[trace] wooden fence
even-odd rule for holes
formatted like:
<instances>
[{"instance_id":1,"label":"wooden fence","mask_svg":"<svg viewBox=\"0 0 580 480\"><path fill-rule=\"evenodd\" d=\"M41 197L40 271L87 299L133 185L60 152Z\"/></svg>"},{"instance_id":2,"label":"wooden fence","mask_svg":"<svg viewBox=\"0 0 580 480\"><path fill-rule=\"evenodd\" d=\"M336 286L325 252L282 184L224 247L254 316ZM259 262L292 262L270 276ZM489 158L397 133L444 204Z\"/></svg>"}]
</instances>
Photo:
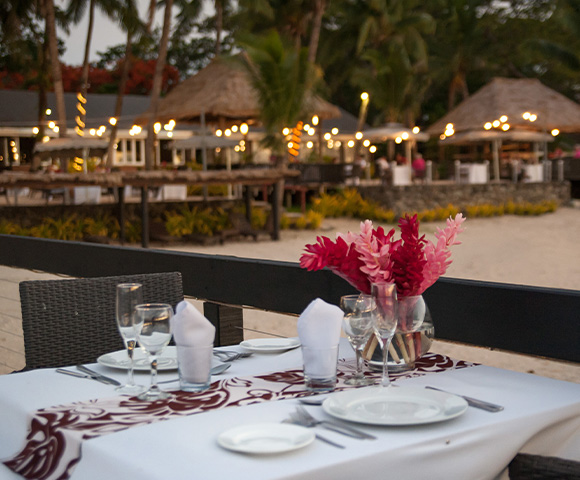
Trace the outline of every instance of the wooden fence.
<instances>
[{"instance_id":1,"label":"wooden fence","mask_svg":"<svg viewBox=\"0 0 580 480\"><path fill-rule=\"evenodd\" d=\"M0 264L19 268L32 269L78 277L89 277L172 271L181 271L183 278L184 294L205 301L205 314L218 327L216 344L234 344L242 340L242 318L242 307L251 307L263 310L296 315L300 314L313 299L318 298L337 305L341 295L356 292L352 286L328 270L308 272L295 263L247 259L232 257L91 244L5 235L0 235ZM435 321L437 338L441 339L576 362L580 361L578 342L580 335L580 291L544 288L442 278L423 294Z\"/></svg>"}]
</instances>

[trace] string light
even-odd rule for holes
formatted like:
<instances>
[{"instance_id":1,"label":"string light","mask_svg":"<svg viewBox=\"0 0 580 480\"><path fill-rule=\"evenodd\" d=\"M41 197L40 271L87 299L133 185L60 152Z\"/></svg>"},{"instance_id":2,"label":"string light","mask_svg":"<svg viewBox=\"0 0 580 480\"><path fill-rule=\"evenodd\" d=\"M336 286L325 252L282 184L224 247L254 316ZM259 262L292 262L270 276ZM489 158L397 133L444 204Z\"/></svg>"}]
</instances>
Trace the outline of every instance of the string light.
<instances>
[{"instance_id":1,"label":"string light","mask_svg":"<svg viewBox=\"0 0 580 480\"><path fill-rule=\"evenodd\" d=\"M552 136L554 136L554 137L558 135L559 135L560 132L559 129L555 128L556 129L552 129L551 132Z\"/></svg>"},{"instance_id":2,"label":"string light","mask_svg":"<svg viewBox=\"0 0 580 480\"><path fill-rule=\"evenodd\" d=\"M355 143L353 140L349 140L347 144L347 145L349 148L353 148Z\"/></svg>"},{"instance_id":3,"label":"string light","mask_svg":"<svg viewBox=\"0 0 580 480\"><path fill-rule=\"evenodd\" d=\"M317 126L319 122L319 117L316 115L315 114L312 118L312 119L311 123L315 126Z\"/></svg>"},{"instance_id":4,"label":"string light","mask_svg":"<svg viewBox=\"0 0 580 480\"><path fill-rule=\"evenodd\" d=\"M370 153L375 153L377 149L377 147L373 145L369 148Z\"/></svg>"},{"instance_id":5,"label":"string light","mask_svg":"<svg viewBox=\"0 0 580 480\"><path fill-rule=\"evenodd\" d=\"M409 138L409 134L407 132L403 132L401 136L403 140L407 140Z\"/></svg>"},{"instance_id":6,"label":"string light","mask_svg":"<svg viewBox=\"0 0 580 480\"><path fill-rule=\"evenodd\" d=\"M217 129L215 133L215 134L217 137L221 137L223 133L221 129Z\"/></svg>"},{"instance_id":7,"label":"string light","mask_svg":"<svg viewBox=\"0 0 580 480\"><path fill-rule=\"evenodd\" d=\"M359 132L356 132L355 136L356 140L361 140L363 136L362 132L358 131Z\"/></svg>"},{"instance_id":8,"label":"string light","mask_svg":"<svg viewBox=\"0 0 580 480\"><path fill-rule=\"evenodd\" d=\"M420 132L420 128L418 126L414 126L416 127L413 127L412 131L414 134L418 134Z\"/></svg>"},{"instance_id":9,"label":"string light","mask_svg":"<svg viewBox=\"0 0 580 480\"><path fill-rule=\"evenodd\" d=\"M241 134L246 135L248 133L249 129L248 124L246 123L242 123L240 126L240 133L243 133Z\"/></svg>"},{"instance_id":10,"label":"string light","mask_svg":"<svg viewBox=\"0 0 580 480\"><path fill-rule=\"evenodd\" d=\"M109 120L109 124L113 126L115 126L117 123L117 119L114 117L110 117Z\"/></svg>"},{"instance_id":11,"label":"string light","mask_svg":"<svg viewBox=\"0 0 580 480\"><path fill-rule=\"evenodd\" d=\"M339 129L335 127L331 130L332 135L337 135L339 133Z\"/></svg>"},{"instance_id":12,"label":"string light","mask_svg":"<svg viewBox=\"0 0 580 480\"><path fill-rule=\"evenodd\" d=\"M160 132L161 128L161 124L160 122L156 122L153 127L155 135L156 134L158 134Z\"/></svg>"}]
</instances>

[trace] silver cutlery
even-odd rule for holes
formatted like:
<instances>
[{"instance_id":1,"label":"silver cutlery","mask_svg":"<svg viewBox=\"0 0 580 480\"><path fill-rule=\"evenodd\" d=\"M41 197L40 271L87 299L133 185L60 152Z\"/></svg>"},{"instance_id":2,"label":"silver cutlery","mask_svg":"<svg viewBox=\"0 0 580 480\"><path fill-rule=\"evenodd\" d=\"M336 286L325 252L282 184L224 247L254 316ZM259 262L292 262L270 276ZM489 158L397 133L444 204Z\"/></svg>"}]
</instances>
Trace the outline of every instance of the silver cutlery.
<instances>
[{"instance_id":1,"label":"silver cutlery","mask_svg":"<svg viewBox=\"0 0 580 480\"><path fill-rule=\"evenodd\" d=\"M317 433L315 433L315 438L326 443L335 447L338 448L344 449L346 447L333 441ZM281 423L295 424L293 425L305 426L295 421L291 418L290 419L286 419Z\"/></svg>"},{"instance_id":2,"label":"silver cutlery","mask_svg":"<svg viewBox=\"0 0 580 480\"><path fill-rule=\"evenodd\" d=\"M210 373L212 375L218 375L223 373L232 366L231 365L230 363L225 363L223 364L217 365L211 368ZM156 383L160 383L158 384L169 383L178 382L180 378L173 378L175 379L160 381Z\"/></svg>"},{"instance_id":3,"label":"silver cutlery","mask_svg":"<svg viewBox=\"0 0 580 480\"><path fill-rule=\"evenodd\" d=\"M224 351L213 351L213 355L217 357L220 361L225 362L232 362L241 358L247 358L253 354L250 352L246 352Z\"/></svg>"},{"instance_id":4,"label":"silver cutlery","mask_svg":"<svg viewBox=\"0 0 580 480\"><path fill-rule=\"evenodd\" d=\"M430 386L426 386L425 388L451 394L456 395L466 400L469 406L481 409L490 412L498 412L504 410L503 406L495 404L471 397L460 395Z\"/></svg>"},{"instance_id":5,"label":"silver cutlery","mask_svg":"<svg viewBox=\"0 0 580 480\"><path fill-rule=\"evenodd\" d=\"M79 378L86 378L98 381L101 383L109 385L120 385L120 383L113 379L109 379L108 377L102 378L97 376L79 372L60 368L55 370L57 371L55 372Z\"/></svg>"},{"instance_id":6,"label":"silver cutlery","mask_svg":"<svg viewBox=\"0 0 580 480\"><path fill-rule=\"evenodd\" d=\"M364 439L376 439L376 437L353 427L337 422L326 420L318 420L311 415L303 406L296 406L296 412L289 416L296 422L308 427L320 426L329 430L354 438L363 440Z\"/></svg>"},{"instance_id":7,"label":"silver cutlery","mask_svg":"<svg viewBox=\"0 0 580 480\"><path fill-rule=\"evenodd\" d=\"M121 386L121 383L115 379L108 377L90 369L83 365L77 365L76 368L81 372L91 376L96 380L106 384L117 386Z\"/></svg>"}]
</instances>

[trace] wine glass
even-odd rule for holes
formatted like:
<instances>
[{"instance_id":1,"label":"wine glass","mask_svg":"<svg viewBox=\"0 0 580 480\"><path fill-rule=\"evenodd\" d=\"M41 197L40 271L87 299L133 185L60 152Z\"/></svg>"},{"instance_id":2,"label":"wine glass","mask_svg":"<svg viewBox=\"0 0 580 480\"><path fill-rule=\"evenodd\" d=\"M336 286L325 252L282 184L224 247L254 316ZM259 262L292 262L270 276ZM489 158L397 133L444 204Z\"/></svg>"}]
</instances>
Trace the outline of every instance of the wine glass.
<instances>
[{"instance_id":1,"label":"wine glass","mask_svg":"<svg viewBox=\"0 0 580 480\"><path fill-rule=\"evenodd\" d=\"M135 306L143 303L143 298L142 285L138 283L123 283L116 286L116 320L119 331L128 353L129 361L128 375L126 384L118 387L114 389L122 393L135 395L141 393L145 390L144 386L135 384L134 377L134 349L136 345L137 335L134 325Z\"/></svg>"},{"instance_id":2,"label":"wine glass","mask_svg":"<svg viewBox=\"0 0 580 480\"><path fill-rule=\"evenodd\" d=\"M340 300L340 307L344 313L343 322L343 329L348 339L356 354L356 371L355 375L348 377L344 383L348 385L369 385L375 382L371 379L363 376L363 366L362 351L367 341L373 332L373 317L376 307L374 299L371 295L359 294L361 295L350 295L342 296Z\"/></svg>"},{"instance_id":3,"label":"wine glass","mask_svg":"<svg viewBox=\"0 0 580 480\"><path fill-rule=\"evenodd\" d=\"M172 336L170 322L173 315L173 310L170 304L153 303L138 305L135 310L135 323L138 333L137 338L140 346L149 356L151 364L151 383L149 390L138 396L139 399L150 401L165 399L171 397L171 395L161 390L157 384L157 357L164 349L168 344Z\"/></svg>"},{"instance_id":4,"label":"wine glass","mask_svg":"<svg viewBox=\"0 0 580 480\"><path fill-rule=\"evenodd\" d=\"M395 332L397 326L398 318L396 285L393 283L378 283L371 286L371 292L376 304L375 315L373 315L373 328L376 337L381 344L382 352L383 368L381 384L384 387L390 387L390 380L388 374L388 352L391 345L391 341Z\"/></svg>"}]
</instances>

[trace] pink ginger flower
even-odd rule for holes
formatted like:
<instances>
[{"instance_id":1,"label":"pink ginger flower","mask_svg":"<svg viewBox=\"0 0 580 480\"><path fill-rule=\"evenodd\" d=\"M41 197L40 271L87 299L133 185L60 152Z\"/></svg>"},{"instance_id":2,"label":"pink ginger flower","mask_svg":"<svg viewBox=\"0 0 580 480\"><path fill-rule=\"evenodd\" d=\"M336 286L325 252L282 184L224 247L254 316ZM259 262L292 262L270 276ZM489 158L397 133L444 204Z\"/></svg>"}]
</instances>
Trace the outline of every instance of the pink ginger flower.
<instances>
[{"instance_id":1,"label":"pink ginger flower","mask_svg":"<svg viewBox=\"0 0 580 480\"><path fill-rule=\"evenodd\" d=\"M439 277L445 274L448 267L452 261L448 259L451 255L449 247L453 245L457 245L461 243L456 238L458 234L464 231L462 224L465 220L462 214L458 213L454 219L451 218L447 219L447 227L443 230L438 228L435 234L437 241L436 245L427 240L425 248L425 254L426 262L423 271L423 280L419 289L419 294L423 293L427 288L434 284Z\"/></svg>"}]
</instances>

